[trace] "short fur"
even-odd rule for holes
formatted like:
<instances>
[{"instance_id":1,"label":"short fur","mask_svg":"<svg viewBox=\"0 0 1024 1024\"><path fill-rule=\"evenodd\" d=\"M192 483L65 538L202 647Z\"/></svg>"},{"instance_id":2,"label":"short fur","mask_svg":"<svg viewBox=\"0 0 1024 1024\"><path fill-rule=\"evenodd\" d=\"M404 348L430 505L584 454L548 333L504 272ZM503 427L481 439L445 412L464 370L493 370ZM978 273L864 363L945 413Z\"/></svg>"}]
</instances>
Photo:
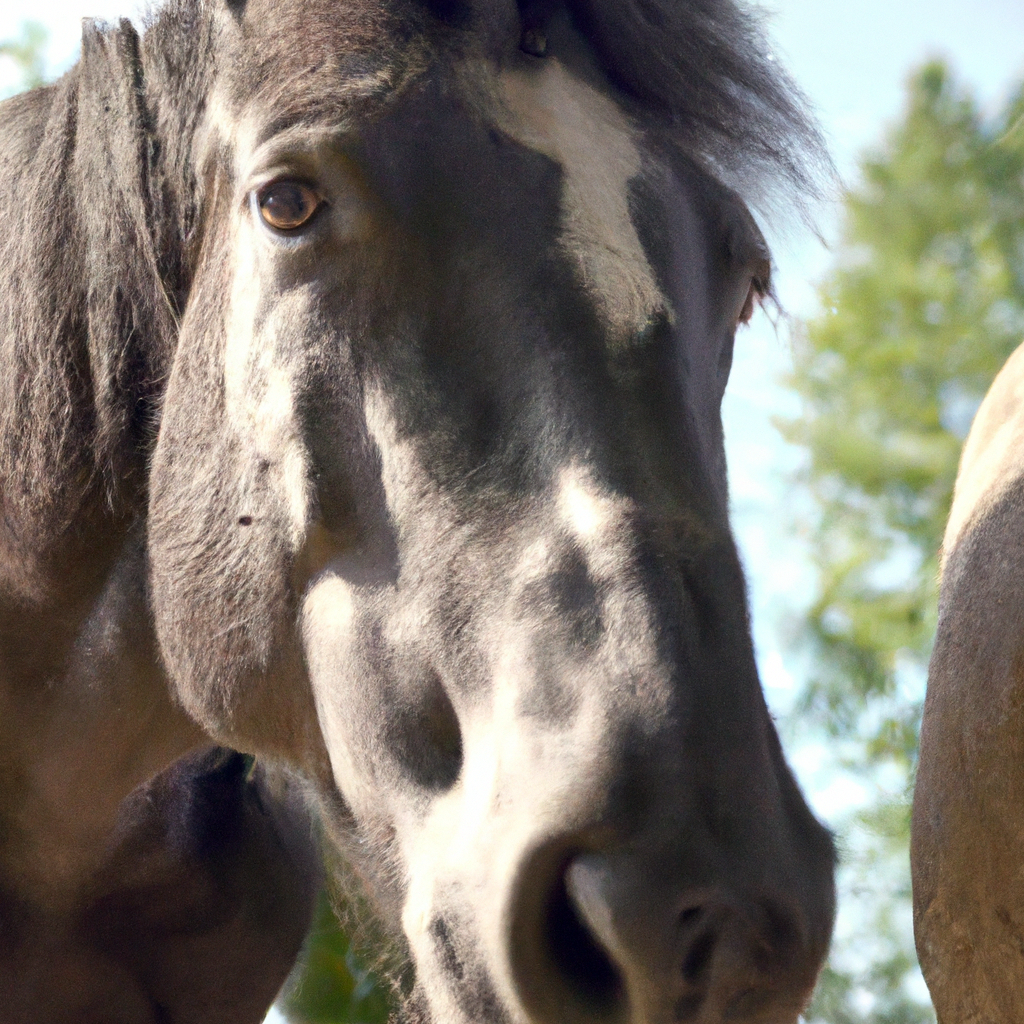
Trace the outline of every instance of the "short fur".
<instances>
[{"instance_id":1,"label":"short fur","mask_svg":"<svg viewBox=\"0 0 1024 1024\"><path fill-rule=\"evenodd\" d=\"M211 84L212 5L195 0L175 0L160 8L142 44L127 21L107 36L97 25L85 28L82 61L56 84L6 102L4 161L7 202L3 215L11 227L0 240L1 265L20 268L0 294L0 436L11 439L0 451L7 564L18 564L51 550L101 480L117 508L138 501L162 383L174 345L175 321L186 304L203 194L191 148ZM827 151L802 97L771 54L757 22L731 0L580 1L572 5L611 76L640 101L664 112L685 148L755 200L815 195L831 172ZM366 5L332 7L327 45L332 59L373 46L385 11ZM272 54L273 62L299 65L317 45L305 34L281 38L287 48L301 42L304 50ZM132 282L118 275L126 268L137 276ZM120 117L108 118L111 100Z\"/></svg>"},{"instance_id":2,"label":"short fur","mask_svg":"<svg viewBox=\"0 0 1024 1024\"><path fill-rule=\"evenodd\" d=\"M965 445L944 544L938 626L930 667L922 727L920 761L914 793L911 853L915 934L920 963L941 1023L976 1021L1011 1022L1024 1014L1020 967L1021 906L1024 901L1021 846L1024 798L1019 767L1024 751L1024 646L1024 609L1019 594L1024 563L1020 541L1024 517L1024 407L1021 400L1024 346L1011 355L980 407Z\"/></svg>"}]
</instances>

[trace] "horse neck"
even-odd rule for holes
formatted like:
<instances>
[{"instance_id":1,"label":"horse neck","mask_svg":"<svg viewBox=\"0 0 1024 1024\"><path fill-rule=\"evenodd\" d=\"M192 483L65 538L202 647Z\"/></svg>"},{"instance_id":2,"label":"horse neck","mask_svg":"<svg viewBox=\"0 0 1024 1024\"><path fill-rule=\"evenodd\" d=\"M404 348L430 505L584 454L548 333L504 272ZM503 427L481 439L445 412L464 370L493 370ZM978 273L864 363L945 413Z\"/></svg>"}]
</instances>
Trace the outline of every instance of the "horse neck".
<instances>
[{"instance_id":1,"label":"horse neck","mask_svg":"<svg viewBox=\"0 0 1024 1024\"><path fill-rule=\"evenodd\" d=\"M23 895L45 906L67 906L103 864L120 804L133 789L204 739L201 733L174 702L156 650L146 596L146 568L142 530L136 529L94 545L91 558L63 566L66 590L33 607L0 604L0 770L4 802L0 807L0 876Z\"/></svg>"}]
</instances>

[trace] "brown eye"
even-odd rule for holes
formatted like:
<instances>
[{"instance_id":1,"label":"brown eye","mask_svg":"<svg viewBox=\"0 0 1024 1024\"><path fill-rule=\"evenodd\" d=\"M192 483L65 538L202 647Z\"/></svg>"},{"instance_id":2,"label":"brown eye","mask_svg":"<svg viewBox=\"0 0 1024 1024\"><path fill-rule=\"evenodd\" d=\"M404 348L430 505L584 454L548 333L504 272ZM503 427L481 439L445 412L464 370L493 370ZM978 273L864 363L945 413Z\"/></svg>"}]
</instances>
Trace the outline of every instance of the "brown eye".
<instances>
[{"instance_id":1,"label":"brown eye","mask_svg":"<svg viewBox=\"0 0 1024 1024\"><path fill-rule=\"evenodd\" d=\"M294 231L306 225L312 218L321 204L321 198L315 190L308 185L296 181L286 180L271 183L260 190L256 198L261 218L268 225L278 231Z\"/></svg>"}]
</instances>

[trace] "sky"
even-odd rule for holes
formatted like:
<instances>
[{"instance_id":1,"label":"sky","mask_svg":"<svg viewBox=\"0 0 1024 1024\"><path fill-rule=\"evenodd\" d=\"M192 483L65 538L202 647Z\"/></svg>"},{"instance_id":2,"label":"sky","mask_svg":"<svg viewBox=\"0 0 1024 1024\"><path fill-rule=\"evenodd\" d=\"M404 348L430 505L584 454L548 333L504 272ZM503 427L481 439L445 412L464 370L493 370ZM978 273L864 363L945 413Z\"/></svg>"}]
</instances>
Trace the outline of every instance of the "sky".
<instances>
[{"instance_id":1,"label":"sky","mask_svg":"<svg viewBox=\"0 0 1024 1024\"><path fill-rule=\"evenodd\" d=\"M1014 83L1024 78L1024 0L775 0L767 5L773 51L803 90L821 120L842 176L855 182L857 155L877 144L885 128L902 110L905 81L912 70L934 55L947 58L958 76L976 91L986 110L996 110ZM792 527L796 495L790 479L800 464L800 452L784 443L772 425L773 416L799 416L799 403L779 382L790 364L785 323L777 329L760 315L738 340L736 358L724 408L734 523L749 575L756 644L768 701L780 716L790 708L801 673L799 659L785 642L784 620L806 604L814 577L805 550ZM0 40L18 34L24 19L40 21L49 31L48 74L58 73L75 59L82 16L136 16L143 5L135 0L0 0ZM815 312L814 284L828 271L829 250L796 224L768 224L768 236L775 249L778 288L783 306L796 317ZM863 798L855 781L835 775L821 747L810 741L790 746L789 754L817 812L831 819ZM836 238L838 210L825 206L819 212L818 226L827 240ZM0 62L0 93L13 82L13 70Z\"/></svg>"},{"instance_id":2,"label":"sky","mask_svg":"<svg viewBox=\"0 0 1024 1024\"><path fill-rule=\"evenodd\" d=\"M1024 1L1012 0L774 0L769 18L773 50L808 98L821 121L843 181L855 184L858 156L876 146L903 109L906 79L916 67L938 55L948 60L957 76L974 90L986 111L995 111L1024 76ZM800 658L786 642L786 622L810 601L813 573L806 550L792 525L801 499L790 483L801 462L801 452L784 442L772 425L773 417L798 417L800 402L778 382L791 365L786 323L774 327L762 314L737 340L736 356L724 407L734 524L749 576L756 648L768 702L780 716L790 708L801 674ZM796 318L813 315L817 308L814 285L829 271L830 253L810 232L791 224L768 226L777 266L776 282L783 307ZM863 798L859 782L835 774L819 746L807 741L788 753L818 813L832 819ZM838 232L838 207L825 205L818 210L818 225L826 240L834 242Z\"/></svg>"}]
</instances>

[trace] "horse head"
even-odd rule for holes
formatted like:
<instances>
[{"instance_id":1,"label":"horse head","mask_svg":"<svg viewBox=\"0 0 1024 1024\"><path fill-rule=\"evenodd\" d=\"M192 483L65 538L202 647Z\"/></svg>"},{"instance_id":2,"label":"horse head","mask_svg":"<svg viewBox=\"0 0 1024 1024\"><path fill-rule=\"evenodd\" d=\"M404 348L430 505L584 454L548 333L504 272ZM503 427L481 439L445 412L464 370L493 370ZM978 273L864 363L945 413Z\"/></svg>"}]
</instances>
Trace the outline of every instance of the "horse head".
<instances>
[{"instance_id":1,"label":"horse head","mask_svg":"<svg viewBox=\"0 0 1024 1024\"><path fill-rule=\"evenodd\" d=\"M833 916L833 844L806 806L786 764L758 683L742 571L730 530L721 409L736 330L770 289L770 255L738 188L775 179L807 183L799 147L815 137L748 20L726 0L686 3L586 0L517 5L509 0L240 0L200 4L179 0L136 41L130 29L88 35L84 59L121 67L123 195L143 182L132 234L143 252L131 265L160 285L132 326L134 346L147 339L159 429L145 465L150 602L161 657L178 700L218 743L292 765L310 781L328 833L365 879L379 913L407 946L417 978L407 1000L411 1018L455 1024L797 1020L827 949Z\"/></svg>"}]
</instances>

